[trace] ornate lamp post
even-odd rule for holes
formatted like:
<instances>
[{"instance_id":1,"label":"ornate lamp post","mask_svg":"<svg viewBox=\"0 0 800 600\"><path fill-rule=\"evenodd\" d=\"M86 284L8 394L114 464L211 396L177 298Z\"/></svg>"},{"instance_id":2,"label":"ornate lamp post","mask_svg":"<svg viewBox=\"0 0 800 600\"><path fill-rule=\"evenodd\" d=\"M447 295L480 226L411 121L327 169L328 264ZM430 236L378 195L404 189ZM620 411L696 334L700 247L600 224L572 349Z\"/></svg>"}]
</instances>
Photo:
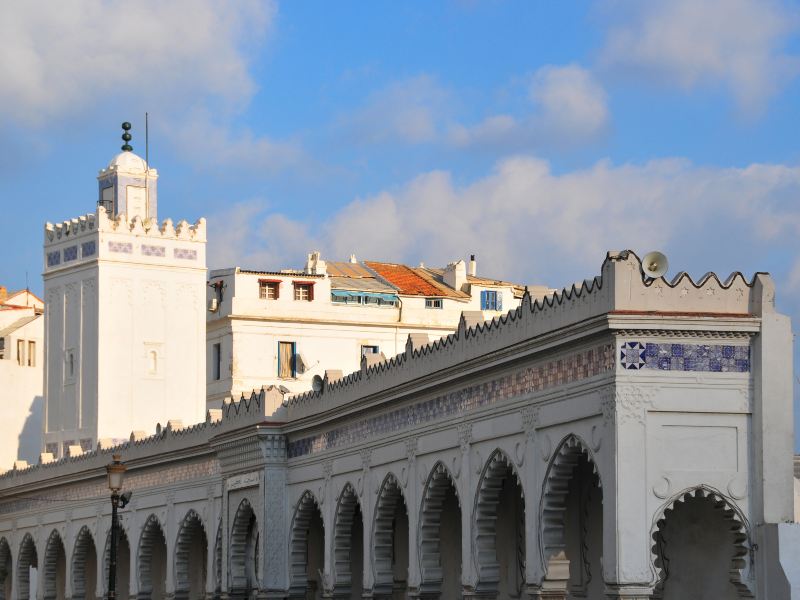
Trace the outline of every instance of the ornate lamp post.
<instances>
[{"instance_id":1,"label":"ornate lamp post","mask_svg":"<svg viewBox=\"0 0 800 600\"><path fill-rule=\"evenodd\" d=\"M113 456L113 462L106 467L107 471L108 486L111 491L112 513L111 534L109 558L109 567L108 600L115 600L116 596L116 563L118 519L117 512L120 505L120 492L122 488L124 476L126 469L125 465L121 462L119 453Z\"/></svg>"}]
</instances>

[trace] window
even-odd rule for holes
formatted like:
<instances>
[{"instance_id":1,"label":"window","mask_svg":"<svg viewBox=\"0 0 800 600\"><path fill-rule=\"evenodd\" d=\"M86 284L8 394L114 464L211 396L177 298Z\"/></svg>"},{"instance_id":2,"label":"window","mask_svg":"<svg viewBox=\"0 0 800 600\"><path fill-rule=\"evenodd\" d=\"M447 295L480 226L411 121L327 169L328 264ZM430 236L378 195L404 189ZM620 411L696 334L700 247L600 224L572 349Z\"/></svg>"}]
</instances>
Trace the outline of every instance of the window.
<instances>
[{"instance_id":1,"label":"window","mask_svg":"<svg viewBox=\"0 0 800 600\"><path fill-rule=\"evenodd\" d=\"M502 310L502 293L495 290L485 290L481 292L481 310L494 310L498 311Z\"/></svg>"},{"instance_id":2,"label":"window","mask_svg":"<svg viewBox=\"0 0 800 600\"><path fill-rule=\"evenodd\" d=\"M426 298L425 303L425 308L436 309L443 309L443 302L441 298Z\"/></svg>"},{"instance_id":3,"label":"window","mask_svg":"<svg viewBox=\"0 0 800 600\"><path fill-rule=\"evenodd\" d=\"M5 338L0 337L0 360L5 359Z\"/></svg>"},{"instance_id":4,"label":"window","mask_svg":"<svg viewBox=\"0 0 800 600\"><path fill-rule=\"evenodd\" d=\"M278 377L283 378L292 378L296 377L296 344L293 342L278 342Z\"/></svg>"},{"instance_id":5,"label":"window","mask_svg":"<svg viewBox=\"0 0 800 600\"><path fill-rule=\"evenodd\" d=\"M212 380L220 380L221 376L221 343L214 343L212 347Z\"/></svg>"},{"instance_id":6,"label":"window","mask_svg":"<svg viewBox=\"0 0 800 600\"><path fill-rule=\"evenodd\" d=\"M379 346L375 345L361 345L361 355L364 356L370 354L379 354Z\"/></svg>"},{"instance_id":7,"label":"window","mask_svg":"<svg viewBox=\"0 0 800 600\"><path fill-rule=\"evenodd\" d=\"M80 445L81 449L85 452L90 452L93 448L93 442L92 438L84 438L80 440Z\"/></svg>"},{"instance_id":8,"label":"window","mask_svg":"<svg viewBox=\"0 0 800 600\"><path fill-rule=\"evenodd\" d=\"M56 442L50 442L52 443L47 443L45 446L45 453L49 453L55 457L59 456L58 455L58 443Z\"/></svg>"},{"instance_id":9,"label":"window","mask_svg":"<svg viewBox=\"0 0 800 600\"><path fill-rule=\"evenodd\" d=\"M313 301L313 283L299 282L293 282L294 288L294 300L299 301Z\"/></svg>"},{"instance_id":10,"label":"window","mask_svg":"<svg viewBox=\"0 0 800 600\"><path fill-rule=\"evenodd\" d=\"M158 374L158 354L156 350L149 350L147 355L148 369L149 374Z\"/></svg>"},{"instance_id":11,"label":"window","mask_svg":"<svg viewBox=\"0 0 800 600\"><path fill-rule=\"evenodd\" d=\"M36 341L28 341L28 348L27 365L30 367L36 367Z\"/></svg>"},{"instance_id":12,"label":"window","mask_svg":"<svg viewBox=\"0 0 800 600\"><path fill-rule=\"evenodd\" d=\"M67 380L74 378L75 374L76 364L75 357L75 353L74 349L67 349L65 356L65 376Z\"/></svg>"},{"instance_id":13,"label":"window","mask_svg":"<svg viewBox=\"0 0 800 600\"><path fill-rule=\"evenodd\" d=\"M259 280L259 299L275 300L279 298L279 291L280 281L274 280Z\"/></svg>"},{"instance_id":14,"label":"window","mask_svg":"<svg viewBox=\"0 0 800 600\"><path fill-rule=\"evenodd\" d=\"M25 344L24 340L17 340L17 359L18 365L23 366L25 365Z\"/></svg>"}]
</instances>

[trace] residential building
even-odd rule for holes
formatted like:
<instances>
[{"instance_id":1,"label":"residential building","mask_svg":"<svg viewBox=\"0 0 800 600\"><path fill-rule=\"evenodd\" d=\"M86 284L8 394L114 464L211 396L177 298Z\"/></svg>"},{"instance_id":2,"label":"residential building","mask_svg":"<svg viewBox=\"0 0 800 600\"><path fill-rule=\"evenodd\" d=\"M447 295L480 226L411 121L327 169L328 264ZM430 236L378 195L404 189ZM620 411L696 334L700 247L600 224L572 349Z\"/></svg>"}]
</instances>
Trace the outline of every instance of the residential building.
<instances>
[{"instance_id":1,"label":"residential building","mask_svg":"<svg viewBox=\"0 0 800 600\"><path fill-rule=\"evenodd\" d=\"M354 255L346 262L324 261L319 252L309 254L304 269L263 271L235 268L212 270L209 275L207 330L208 407L216 409L225 398L237 398L269 385L281 386L293 393L310 390L315 376L332 380L361 368L362 359L367 366L403 352L410 334L414 346L419 347L454 332L463 316L469 326L498 317L519 306L525 288L509 282L477 276L477 264L473 255L468 265L462 259L439 269L372 261L358 261ZM552 291L544 286L531 286L528 291L537 299Z\"/></svg>"},{"instance_id":2,"label":"residential building","mask_svg":"<svg viewBox=\"0 0 800 600\"><path fill-rule=\"evenodd\" d=\"M44 324L42 300L27 290L9 293L4 286L0 286L0 398L2 402L3 425L0 440L0 471L10 468L16 461L37 462L41 449L43 404Z\"/></svg>"}]
</instances>

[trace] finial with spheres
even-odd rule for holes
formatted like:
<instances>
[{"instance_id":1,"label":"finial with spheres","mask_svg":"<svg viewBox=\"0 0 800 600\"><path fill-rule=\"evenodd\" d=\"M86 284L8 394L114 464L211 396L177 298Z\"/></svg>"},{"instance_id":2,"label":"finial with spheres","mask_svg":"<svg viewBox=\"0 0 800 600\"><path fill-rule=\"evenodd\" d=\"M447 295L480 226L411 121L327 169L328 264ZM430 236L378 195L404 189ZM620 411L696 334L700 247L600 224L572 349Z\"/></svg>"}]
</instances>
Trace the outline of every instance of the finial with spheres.
<instances>
[{"instance_id":1,"label":"finial with spheres","mask_svg":"<svg viewBox=\"0 0 800 600\"><path fill-rule=\"evenodd\" d=\"M124 131L121 137L125 143L121 146L121 150L127 152L132 152L133 150L132 146L128 143L132 140L132 136L129 132L131 128L131 124L128 122L123 122L121 126Z\"/></svg>"}]
</instances>

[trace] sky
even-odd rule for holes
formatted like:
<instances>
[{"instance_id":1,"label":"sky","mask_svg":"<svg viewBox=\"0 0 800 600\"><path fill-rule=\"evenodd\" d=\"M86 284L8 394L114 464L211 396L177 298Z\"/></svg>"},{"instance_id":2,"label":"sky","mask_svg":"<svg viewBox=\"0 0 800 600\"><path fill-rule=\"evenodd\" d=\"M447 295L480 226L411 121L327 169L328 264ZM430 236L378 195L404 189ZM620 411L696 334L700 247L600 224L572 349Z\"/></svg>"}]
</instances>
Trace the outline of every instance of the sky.
<instances>
[{"instance_id":1,"label":"sky","mask_svg":"<svg viewBox=\"0 0 800 600\"><path fill-rule=\"evenodd\" d=\"M691 274L769 271L777 283L777 308L800 321L800 3L763 0L605 0L568 2L483 0L294 2L187 0L173 2L76 0L68 3L10 2L0 18L0 235L0 284L41 292L43 225L94 211L97 193L96 175L120 149L121 121L131 121L134 151L144 155L144 112L150 115L149 163L159 170L159 217L193 221L204 215L209 227L209 265L270 269L302 266L307 252L317 249L328 259L358 258L439 265L476 253L479 274L559 288L597 274L608 249L661 250L670 258L670 276L684 270ZM800 433L800 349L795 342L795 423Z\"/></svg>"}]
</instances>

